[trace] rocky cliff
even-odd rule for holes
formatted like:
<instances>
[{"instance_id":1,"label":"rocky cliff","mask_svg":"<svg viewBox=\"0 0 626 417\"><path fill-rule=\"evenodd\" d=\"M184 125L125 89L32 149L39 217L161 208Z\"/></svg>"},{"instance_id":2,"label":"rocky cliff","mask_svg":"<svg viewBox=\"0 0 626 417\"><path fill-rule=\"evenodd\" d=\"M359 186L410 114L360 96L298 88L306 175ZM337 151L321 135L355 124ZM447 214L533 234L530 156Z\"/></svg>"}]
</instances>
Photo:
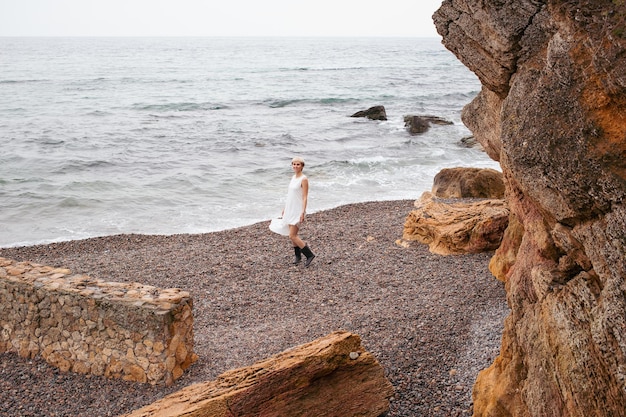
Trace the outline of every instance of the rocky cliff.
<instances>
[{"instance_id":1,"label":"rocky cliff","mask_svg":"<svg viewBox=\"0 0 626 417\"><path fill-rule=\"evenodd\" d=\"M569 1L507 0L445 0L433 17L445 46L479 77L483 90L465 109L462 118L493 159L499 160L504 174L511 221L503 242L492 261L493 272L505 279L511 314L506 320L500 355L488 369L480 373L474 388L474 414L480 416L626 416L626 2L622 0Z\"/></svg>"}]
</instances>

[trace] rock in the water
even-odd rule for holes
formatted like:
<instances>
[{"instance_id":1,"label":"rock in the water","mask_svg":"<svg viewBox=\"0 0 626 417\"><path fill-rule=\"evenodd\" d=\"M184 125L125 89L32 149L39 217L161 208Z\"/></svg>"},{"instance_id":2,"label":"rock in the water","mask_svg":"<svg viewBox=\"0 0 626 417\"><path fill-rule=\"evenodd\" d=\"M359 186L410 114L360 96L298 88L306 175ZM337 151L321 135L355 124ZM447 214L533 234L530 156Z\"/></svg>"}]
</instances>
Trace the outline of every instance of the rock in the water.
<instances>
[{"instance_id":1,"label":"rock in the water","mask_svg":"<svg viewBox=\"0 0 626 417\"><path fill-rule=\"evenodd\" d=\"M507 200L511 213L510 227L489 268L506 281L507 299L512 312L505 322L501 352L490 368L481 372L474 388L474 412L476 417L517 416L626 416L626 76L626 12L623 1L548 1L484 2L461 0L445 0L433 17L444 44L480 79L483 88L461 116L491 157L500 162L504 174Z\"/></svg>"},{"instance_id":2,"label":"rock in the water","mask_svg":"<svg viewBox=\"0 0 626 417\"><path fill-rule=\"evenodd\" d=\"M387 118L385 107L381 105L373 106L366 110L356 112L350 117L365 117L372 120L380 120L384 121L388 119Z\"/></svg>"},{"instance_id":3,"label":"rock in the water","mask_svg":"<svg viewBox=\"0 0 626 417\"><path fill-rule=\"evenodd\" d=\"M439 125L451 125L455 124L451 121L438 116L426 115L422 115L424 116L418 116L421 117L427 121L432 124Z\"/></svg>"},{"instance_id":4,"label":"rock in the water","mask_svg":"<svg viewBox=\"0 0 626 417\"><path fill-rule=\"evenodd\" d=\"M429 250L433 253L444 255L470 253L477 253L495 250L499 246L508 222L509 211L503 199L486 199L475 201L468 201L460 199L447 200L435 198L430 192L426 192L415 204L415 209L407 216L402 237L405 241L416 241L429 245Z\"/></svg>"},{"instance_id":5,"label":"rock in the water","mask_svg":"<svg viewBox=\"0 0 626 417\"><path fill-rule=\"evenodd\" d=\"M485 151L485 150L481 143L477 141L475 137L472 135L461 138L459 141L460 146L468 148L474 148L479 149Z\"/></svg>"},{"instance_id":6,"label":"rock in the water","mask_svg":"<svg viewBox=\"0 0 626 417\"><path fill-rule=\"evenodd\" d=\"M347 332L335 332L324 337L284 352L248 367L229 371L221 375L214 381L189 386L154 403L126 415L128 417L173 417L180 416L243 417L247 416L282 417L290 416L313 417L378 417L387 412L393 388L384 375L384 371L373 356L362 347L360 337Z\"/></svg>"},{"instance_id":7,"label":"rock in the water","mask_svg":"<svg viewBox=\"0 0 626 417\"><path fill-rule=\"evenodd\" d=\"M404 118L405 126L409 133L413 135L424 133L429 130L430 126L429 122L425 119L419 116L405 116Z\"/></svg>"},{"instance_id":8,"label":"rock in the water","mask_svg":"<svg viewBox=\"0 0 626 417\"><path fill-rule=\"evenodd\" d=\"M459 167L442 169L435 177L432 192L436 197L445 198L476 198L499 199L504 198L504 194L505 188L502 173L493 169L485 168L474 168Z\"/></svg>"},{"instance_id":9,"label":"rock in the water","mask_svg":"<svg viewBox=\"0 0 626 417\"><path fill-rule=\"evenodd\" d=\"M444 125L449 125L454 123L437 116L429 116L409 115L405 115L404 118L405 128L413 135L424 133L429 130L431 124Z\"/></svg>"}]
</instances>

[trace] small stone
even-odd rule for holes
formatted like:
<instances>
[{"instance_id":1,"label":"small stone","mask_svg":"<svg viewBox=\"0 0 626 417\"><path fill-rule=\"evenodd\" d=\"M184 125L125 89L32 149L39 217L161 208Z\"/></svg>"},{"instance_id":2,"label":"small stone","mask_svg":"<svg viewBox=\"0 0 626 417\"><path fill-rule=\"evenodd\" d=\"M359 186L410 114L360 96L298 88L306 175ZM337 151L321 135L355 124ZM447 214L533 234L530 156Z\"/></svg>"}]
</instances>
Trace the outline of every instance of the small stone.
<instances>
[{"instance_id":1,"label":"small stone","mask_svg":"<svg viewBox=\"0 0 626 417\"><path fill-rule=\"evenodd\" d=\"M143 369L146 371L148 371L150 364L149 360L145 357L137 357L136 359L136 363Z\"/></svg>"},{"instance_id":2,"label":"small stone","mask_svg":"<svg viewBox=\"0 0 626 417\"><path fill-rule=\"evenodd\" d=\"M172 371L172 376L174 380L175 380L179 378L183 375L184 372L182 368L178 366L176 366Z\"/></svg>"},{"instance_id":3,"label":"small stone","mask_svg":"<svg viewBox=\"0 0 626 417\"><path fill-rule=\"evenodd\" d=\"M350 352L349 356L351 360L355 360L360 356L358 352Z\"/></svg>"},{"instance_id":4,"label":"small stone","mask_svg":"<svg viewBox=\"0 0 626 417\"><path fill-rule=\"evenodd\" d=\"M153 351L156 355L160 355L164 350L164 344L160 341L158 341L153 344Z\"/></svg>"},{"instance_id":5,"label":"small stone","mask_svg":"<svg viewBox=\"0 0 626 417\"><path fill-rule=\"evenodd\" d=\"M129 381L134 381L143 383L147 382L147 377L145 371L138 365L133 364L126 369L124 369L125 374L123 379Z\"/></svg>"}]
</instances>

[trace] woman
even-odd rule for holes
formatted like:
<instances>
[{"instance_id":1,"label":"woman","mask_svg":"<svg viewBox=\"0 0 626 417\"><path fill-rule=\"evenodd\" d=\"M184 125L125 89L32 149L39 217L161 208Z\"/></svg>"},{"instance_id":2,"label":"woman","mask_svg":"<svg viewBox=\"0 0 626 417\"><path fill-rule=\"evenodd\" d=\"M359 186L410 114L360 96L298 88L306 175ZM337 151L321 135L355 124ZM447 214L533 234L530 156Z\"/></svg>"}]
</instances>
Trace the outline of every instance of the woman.
<instances>
[{"instance_id":1,"label":"woman","mask_svg":"<svg viewBox=\"0 0 626 417\"><path fill-rule=\"evenodd\" d=\"M295 257L294 264L298 264L301 260L301 254L306 255L305 267L308 267L315 256L307 245L298 235L300 225L305 221L309 185L307 177L302 173L305 163L301 157L294 157L291 163L294 174L289 184L286 202L282 214L283 221L289 226L289 237L294 247Z\"/></svg>"}]
</instances>

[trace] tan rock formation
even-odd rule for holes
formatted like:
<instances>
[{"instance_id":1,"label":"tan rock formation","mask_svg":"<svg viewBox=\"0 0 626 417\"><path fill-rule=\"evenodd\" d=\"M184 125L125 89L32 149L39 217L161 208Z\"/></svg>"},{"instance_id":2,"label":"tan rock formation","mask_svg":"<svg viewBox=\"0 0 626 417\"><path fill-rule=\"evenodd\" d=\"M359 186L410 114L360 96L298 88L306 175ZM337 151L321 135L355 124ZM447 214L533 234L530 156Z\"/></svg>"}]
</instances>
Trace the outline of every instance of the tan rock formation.
<instances>
[{"instance_id":1,"label":"tan rock formation","mask_svg":"<svg viewBox=\"0 0 626 417\"><path fill-rule=\"evenodd\" d=\"M477 253L494 250L498 247L508 223L509 211L503 199L490 199L474 201L463 199L444 200L434 197L432 193L426 192L415 203L415 209L407 217L404 226L402 239L406 241L416 241L429 245L429 250L433 253L444 255L468 253Z\"/></svg>"},{"instance_id":2,"label":"tan rock formation","mask_svg":"<svg viewBox=\"0 0 626 417\"><path fill-rule=\"evenodd\" d=\"M445 0L433 19L446 47L478 76L484 88L463 113L464 122L503 169L512 222L490 268L505 282L511 313L505 323L501 353L492 366L480 374L474 389L474 416L626 416L626 8L624 0L539 0L499 1Z\"/></svg>"},{"instance_id":3,"label":"tan rock formation","mask_svg":"<svg viewBox=\"0 0 626 417\"><path fill-rule=\"evenodd\" d=\"M514 213L510 213L509 218L508 225L504 232L504 234L500 246L496 249L495 256L493 256L488 267L490 271L499 281L506 282L506 277L514 264L518 253L522 235L524 234L524 228Z\"/></svg>"},{"instance_id":4,"label":"tan rock formation","mask_svg":"<svg viewBox=\"0 0 626 417\"><path fill-rule=\"evenodd\" d=\"M492 169L486 169L462 167L442 169L435 177L433 184L432 192L436 197L445 198L474 198L503 199L505 188L502 173Z\"/></svg>"},{"instance_id":5,"label":"tan rock formation","mask_svg":"<svg viewBox=\"0 0 626 417\"><path fill-rule=\"evenodd\" d=\"M356 416L365 417L378 417L389 409L389 399L393 392L392 386L386 379L382 368L371 354L364 350L359 336L346 332L335 332L324 337L284 352L248 367L229 371L221 375L214 381L189 386L152 404L130 413L125 417L174 417L179 416L244 417L262 416L266 417L305 416L346 417Z\"/></svg>"}]
</instances>

